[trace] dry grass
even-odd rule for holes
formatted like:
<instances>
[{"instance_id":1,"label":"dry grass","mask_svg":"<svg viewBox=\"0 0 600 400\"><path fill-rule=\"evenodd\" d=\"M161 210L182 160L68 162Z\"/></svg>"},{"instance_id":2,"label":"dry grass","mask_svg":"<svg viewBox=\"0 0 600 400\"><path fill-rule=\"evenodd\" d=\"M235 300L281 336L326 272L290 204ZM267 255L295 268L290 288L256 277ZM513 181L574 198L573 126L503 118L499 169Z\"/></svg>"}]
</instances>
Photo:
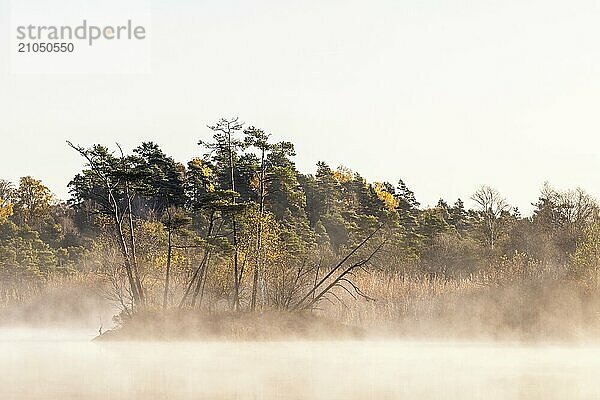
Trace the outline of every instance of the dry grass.
<instances>
[{"instance_id":1,"label":"dry grass","mask_svg":"<svg viewBox=\"0 0 600 400\"><path fill-rule=\"evenodd\" d=\"M345 305L337 304L325 307L324 313L347 324L365 327L376 335L483 338L526 340L541 339L583 339L597 337L600 332L600 291L597 284L597 273L591 273L584 277L572 278L561 268L532 266L519 271L502 268L494 269L464 278L445 279L441 277L400 273L387 273L381 272L358 276L355 282L376 301L346 301Z\"/></svg>"},{"instance_id":2,"label":"dry grass","mask_svg":"<svg viewBox=\"0 0 600 400\"><path fill-rule=\"evenodd\" d=\"M341 290L338 294L342 302L318 304L322 309L316 314L330 321L357 328L373 336L399 336L453 338L481 338L526 340L541 339L587 339L600 336L600 276L597 271L589 271L584 274L573 275L567 267L553 267L512 261L467 277L451 278L404 271L374 271L370 274L362 273L354 277L354 283L376 301L355 300ZM109 308L108 302L101 297L106 284L99 276L92 274L75 274L68 276L51 276L42 284L4 288L0 313L0 320L8 321L21 320L35 322L86 320L91 323L97 320L99 314ZM202 312L187 310L176 318L168 318L174 331L194 325L200 314L205 320L210 314L225 316L222 325L211 319L209 326L234 326L233 331L241 332L245 329L258 339L267 336L260 326L262 319L253 315L231 319L226 312L230 303L221 292L209 292ZM275 329L288 332L291 337L294 329L307 329L314 320L302 319L299 325L283 323L286 319L273 318ZM194 322L177 327L177 318ZM264 307L263 311L272 314L275 310ZM173 294L177 299L180 294L177 286ZM316 324L315 331L322 329Z\"/></svg>"}]
</instances>

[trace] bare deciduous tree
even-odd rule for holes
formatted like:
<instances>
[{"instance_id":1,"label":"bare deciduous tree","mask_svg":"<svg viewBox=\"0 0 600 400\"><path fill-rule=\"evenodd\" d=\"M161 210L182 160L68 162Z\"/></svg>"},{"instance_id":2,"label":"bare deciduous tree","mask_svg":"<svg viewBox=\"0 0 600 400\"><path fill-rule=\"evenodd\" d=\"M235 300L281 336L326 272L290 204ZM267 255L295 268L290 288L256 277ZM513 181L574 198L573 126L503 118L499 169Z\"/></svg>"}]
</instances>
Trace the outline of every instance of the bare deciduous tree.
<instances>
[{"instance_id":1,"label":"bare deciduous tree","mask_svg":"<svg viewBox=\"0 0 600 400\"><path fill-rule=\"evenodd\" d=\"M500 221L503 214L510 211L512 208L500 194L496 189L484 185L480 188L472 195L471 199L476 202L479 209L480 216L482 217L485 229L486 239L492 250L493 250L500 234Z\"/></svg>"}]
</instances>

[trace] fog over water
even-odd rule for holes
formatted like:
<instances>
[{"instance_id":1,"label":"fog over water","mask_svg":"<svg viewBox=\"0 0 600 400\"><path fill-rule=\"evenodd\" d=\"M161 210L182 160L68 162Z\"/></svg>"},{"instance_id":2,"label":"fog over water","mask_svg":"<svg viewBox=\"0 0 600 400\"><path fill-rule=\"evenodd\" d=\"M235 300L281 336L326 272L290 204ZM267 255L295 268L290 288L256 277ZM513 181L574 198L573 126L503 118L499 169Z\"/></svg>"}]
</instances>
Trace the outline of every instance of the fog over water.
<instances>
[{"instance_id":1,"label":"fog over water","mask_svg":"<svg viewBox=\"0 0 600 400\"><path fill-rule=\"evenodd\" d=\"M100 343L90 341L95 331L0 329L0 399L201 399L395 399L402 398L425 399L443 398L450 399L587 399L600 397L600 347L575 345L538 345L399 341L247 342L140 342Z\"/></svg>"}]
</instances>

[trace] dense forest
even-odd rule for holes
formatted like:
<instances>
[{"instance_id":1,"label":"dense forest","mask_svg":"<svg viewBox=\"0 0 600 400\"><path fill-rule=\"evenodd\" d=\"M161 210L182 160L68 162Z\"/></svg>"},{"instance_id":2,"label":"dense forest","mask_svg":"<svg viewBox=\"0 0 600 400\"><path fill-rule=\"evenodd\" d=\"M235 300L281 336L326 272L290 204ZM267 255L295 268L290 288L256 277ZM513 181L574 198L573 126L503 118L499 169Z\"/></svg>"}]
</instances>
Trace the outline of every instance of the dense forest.
<instances>
[{"instance_id":1,"label":"dense forest","mask_svg":"<svg viewBox=\"0 0 600 400\"><path fill-rule=\"evenodd\" d=\"M405 182L369 182L346 166L334 168L320 161L314 173L304 174L296 169L294 146L291 142L273 142L267 132L232 119L223 119L210 126L212 140L199 142L198 157L181 164L152 142L142 143L128 155L117 144L113 149L100 144L85 147L70 142L65 145L81 156L83 168L69 182L70 199L63 201L55 198L43 182L26 175L16 184L0 179L0 310L49 295L47 291L80 285L107 299L119 307L121 321L142 310L214 313L219 311L252 312L304 310L327 314L348 323L369 324L384 321L395 326L432 326L468 321L468 325L490 323L496 333L501 326L523 330L546 329L554 324L552 314L579 319L597 318L598 268L600 261L600 209L595 199L580 189L561 191L544 184L530 216L524 216L493 188L484 185L467 196L475 206L468 210L461 199L441 199L434 207L422 207Z\"/></svg>"}]
</instances>

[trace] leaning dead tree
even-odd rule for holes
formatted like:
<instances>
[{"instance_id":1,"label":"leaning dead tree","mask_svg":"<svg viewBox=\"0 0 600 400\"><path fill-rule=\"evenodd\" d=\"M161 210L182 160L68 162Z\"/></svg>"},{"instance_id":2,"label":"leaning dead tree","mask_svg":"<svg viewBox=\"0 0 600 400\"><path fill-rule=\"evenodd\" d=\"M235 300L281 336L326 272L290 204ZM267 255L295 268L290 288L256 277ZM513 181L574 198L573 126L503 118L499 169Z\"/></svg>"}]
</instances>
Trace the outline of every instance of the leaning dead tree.
<instances>
[{"instance_id":1,"label":"leaning dead tree","mask_svg":"<svg viewBox=\"0 0 600 400\"><path fill-rule=\"evenodd\" d=\"M217 191L204 195L201 202L195 207L196 211L206 213L208 221L208 227L206 232L199 247L203 247L203 254L200 262L193 271L192 275L185 286L186 288L177 308L181 309L187 306L194 308L200 308L207 280L208 271L211 258L216 248L215 240L229 235L230 231L224 231L225 222L223 215L227 213L233 213L238 212L241 206L237 205L232 205L224 199L231 196L232 191Z\"/></svg>"},{"instance_id":2,"label":"leaning dead tree","mask_svg":"<svg viewBox=\"0 0 600 400\"><path fill-rule=\"evenodd\" d=\"M383 225L379 225L378 227L353 248L328 272L319 280L316 277L314 286L297 302L293 308L299 310L305 310L314 309L317 304L324 300L334 303L330 296L343 304L342 300L334 290L338 288L342 290L355 299L359 297L369 301L374 299L365 294L352 280L356 270L362 269L372 260L375 255L381 251L386 243L385 239L383 240L364 256L360 257L356 260L350 261L358 252L374 239L376 233L380 231Z\"/></svg>"},{"instance_id":3,"label":"leaning dead tree","mask_svg":"<svg viewBox=\"0 0 600 400\"><path fill-rule=\"evenodd\" d=\"M201 261L196 268L191 278L186 285L186 289L178 307L180 309L184 307L190 295L192 295L191 300L191 308L195 307L198 296L203 290L206 281L208 266L212 250L212 247L209 241L212 239L215 220L215 213L214 211L210 214L209 225L206 236L204 240L206 244Z\"/></svg>"},{"instance_id":4,"label":"leaning dead tree","mask_svg":"<svg viewBox=\"0 0 600 400\"><path fill-rule=\"evenodd\" d=\"M120 157L115 157L104 147L97 145L90 148L86 148L67 142L69 146L79 153L87 162L87 170L76 176L70 184L71 192L76 200L80 202L88 201L94 205L94 212L101 214L109 218L112 223L113 232L118 243L123 262L123 268L126 274L132 299L132 306L144 306L145 298L137 263L135 248L136 244L134 235L132 201L136 193L132 189L133 174L122 151Z\"/></svg>"}]
</instances>

